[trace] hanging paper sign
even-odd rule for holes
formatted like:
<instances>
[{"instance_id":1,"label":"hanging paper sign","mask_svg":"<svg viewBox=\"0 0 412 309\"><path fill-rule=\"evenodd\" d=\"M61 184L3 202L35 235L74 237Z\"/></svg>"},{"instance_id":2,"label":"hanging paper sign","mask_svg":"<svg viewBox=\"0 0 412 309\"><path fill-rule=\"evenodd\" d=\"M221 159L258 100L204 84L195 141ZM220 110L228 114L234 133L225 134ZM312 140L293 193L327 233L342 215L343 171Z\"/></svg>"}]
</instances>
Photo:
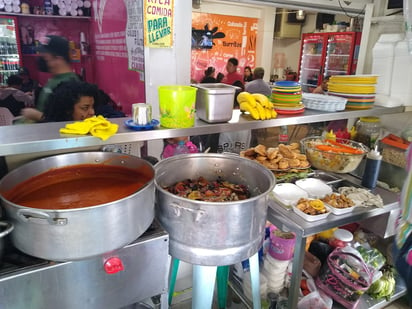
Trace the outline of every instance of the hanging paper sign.
<instances>
[{"instance_id":1,"label":"hanging paper sign","mask_svg":"<svg viewBox=\"0 0 412 309\"><path fill-rule=\"evenodd\" d=\"M144 72L144 56L143 33L143 9L141 1L129 0L125 0L127 14L126 35L126 43L128 55L128 69L141 72Z\"/></svg>"},{"instance_id":2,"label":"hanging paper sign","mask_svg":"<svg viewBox=\"0 0 412 309\"><path fill-rule=\"evenodd\" d=\"M168 47L172 47L173 43L173 0L144 0L144 45L148 47L161 48Z\"/></svg>"}]
</instances>

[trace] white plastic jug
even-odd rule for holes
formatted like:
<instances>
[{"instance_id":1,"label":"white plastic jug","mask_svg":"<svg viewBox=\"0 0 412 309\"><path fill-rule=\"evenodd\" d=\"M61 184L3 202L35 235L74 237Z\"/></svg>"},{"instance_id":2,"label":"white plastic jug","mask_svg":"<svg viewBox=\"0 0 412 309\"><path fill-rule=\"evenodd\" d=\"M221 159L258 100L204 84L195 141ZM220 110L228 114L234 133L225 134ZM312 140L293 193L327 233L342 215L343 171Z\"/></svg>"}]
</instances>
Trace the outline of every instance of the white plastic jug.
<instances>
[{"instance_id":1,"label":"white plastic jug","mask_svg":"<svg viewBox=\"0 0 412 309\"><path fill-rule=\"evenodd\" d=\"M393 33L391 34L381 34L378 40L374 46L372 52L372 74L379 75L378 82L376 86L376 91L377 95L390 96L392 73L394 60L395 48L396 43L404 39L404 34L400 33Z\"/></svg>"},{"instance_id":2,"label":"white plastic jug","mask_svg":"<svg viewBox=\"0 0 412 309\"><path fill-rule=\"evenodd\" d=\"M400 105L412 105L412 56L409 52L408 47L408 40L406 39L401 41L397 42L395 48L393 68L391 84L391 99L395 101L395 100L400 102Z\"/></svg>"}]
</instances>

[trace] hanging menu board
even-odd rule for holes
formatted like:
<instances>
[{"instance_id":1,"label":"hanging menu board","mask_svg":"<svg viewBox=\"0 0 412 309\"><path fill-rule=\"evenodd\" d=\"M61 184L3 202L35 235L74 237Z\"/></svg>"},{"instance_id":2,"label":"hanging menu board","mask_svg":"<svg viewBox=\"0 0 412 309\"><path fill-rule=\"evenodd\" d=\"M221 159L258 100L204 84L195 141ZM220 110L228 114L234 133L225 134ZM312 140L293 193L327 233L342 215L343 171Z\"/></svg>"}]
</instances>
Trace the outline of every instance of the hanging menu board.
<instances>
[{"instance_id":1,"label":"hanging menu board","mask_svg":"<svg viewBox=\"0 0 412 309\"><path fill-rule=\"evenodd\" d=\"M173 0L154 1L152 0L144 0L144 42L145 46L159 48L172 47L173 43Z\"/></svg>"},{"instance_id":2,"label":"hanging menu board","mask_svg":"<svg viewBox=\"0 0 412 309\"><path fill-rule=\"evenodd\" d=\"M128 55L128 69L140 72L142 77L144 70L144 50L143 11L143 5L141 1L129 0L125 0L127 14L126 35L126 43Z\"/></svg>"}]
</instances>

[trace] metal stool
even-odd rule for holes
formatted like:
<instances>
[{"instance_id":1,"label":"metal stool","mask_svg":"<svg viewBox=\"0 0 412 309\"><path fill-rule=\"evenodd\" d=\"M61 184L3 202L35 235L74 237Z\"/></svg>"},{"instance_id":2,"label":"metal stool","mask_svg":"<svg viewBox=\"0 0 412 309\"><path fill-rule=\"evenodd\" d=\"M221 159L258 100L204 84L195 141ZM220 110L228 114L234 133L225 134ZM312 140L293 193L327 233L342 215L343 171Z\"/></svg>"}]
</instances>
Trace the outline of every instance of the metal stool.
<instances>
[{"instance_id":1,"label":"metal stool","mask_svg":"<svg viewBox=\"0 0 412 309\"><path fill-rule=\"evenodd\" d=\"M208 309L212 308L214 290L216 278L217 278L218 305L221 309L226 307L227 290L227 286L229 271L229 266L209 266L193 265L193 278L192 301L192 309ZM259 266L258 255L258 251L254 255L249 258L251 281L252 286L253 306L254 309L261 309L260 292ZM179 263L179 259L173 258L172 263L170 280L169 285L169 306L171 305L173 296Z\"/></svg>"}]
</instances>

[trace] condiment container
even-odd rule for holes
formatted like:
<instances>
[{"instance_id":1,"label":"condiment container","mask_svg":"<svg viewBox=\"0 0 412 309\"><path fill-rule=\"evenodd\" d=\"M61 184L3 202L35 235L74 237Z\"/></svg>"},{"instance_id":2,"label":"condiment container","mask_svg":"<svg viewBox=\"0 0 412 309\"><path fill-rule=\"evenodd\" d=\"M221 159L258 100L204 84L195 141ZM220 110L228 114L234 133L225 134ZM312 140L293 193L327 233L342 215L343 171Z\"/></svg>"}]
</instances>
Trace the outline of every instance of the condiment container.
<instances>
[{"instance_id":1,"label":"condiment container","mask_svg":"<svg viewBox=\"0 0 412 309\"><path fill-rule=\"evenodd\" d=\"M275 259L283 261L292 259L294 251L295 243L295 235L290 232L283 232L272 225L271 228L270 239L270 243L268 253Z\"/></svg>"},{"instance_id":2,"label":"condiment container","mask_svg":"<svg viewBox=\"0 0 412 309\"><path fill-rule=\"evenodd\" d=\"M361 184L365 187L371 189L375 188L377 183L378 178L382 159L382 155L380 153L377 149L376 145L375 149L370 151L367 155L365 168Z\"/></svg>"},{"instance_id":3,"label":"condiment container","mask_svg":"<svg viewBox=\"0 0 412 309\"><path fill-rule=\"evenodd\" d=\"M362 143L368 147L373 149L381 131L381 125L379 117L361 117L356 123L356 130L357 132L355 140Z\"/></svg>"},{"instance_id":4,"label":"condiment container","mask_svg":"<svg viewBox=\"0 0 412 309\"><path fill-rule=\"evenodd\" d=\"M334 130L331 130L325 134L325 139L329 140L336 141L336 137L337 137L333 131Z\"/></svg>"},{"instance_id":5,"label":"condiment container","mask_svg":"<svg viewBox=\"0 0 412 309\"><path fill-rule=\"evenodd\" d=\"M404 168L406 167L406 152L411 142L392 134L390 134L384 138L380 142L380 147L382 150L382 160L388 163Z\"/></svg>"},{"instance_id":6,"label":"condiment container","mask_svg":"<svg viewBox=\"0 0 412 309\"><path fill-rule=\"evenodd\" d=\"M342 248L350 245L353 240L353 234L350 232L344 229L338 229L334 231L333 236L329 241L329 245L335 248Z\"/></svg>"},{"instance_id":7,"label":"condiment container","mask_svg":"<svg viewBox=\"0 0 412 309\"><path fill-rule=\"evenodd\" d=\"M152 120L152 107L150 104L140 103L136 103L132 104L132 113L133 121L136 125L140 125L143 126L149 124Z\"/></svg>"}]
</instances>

